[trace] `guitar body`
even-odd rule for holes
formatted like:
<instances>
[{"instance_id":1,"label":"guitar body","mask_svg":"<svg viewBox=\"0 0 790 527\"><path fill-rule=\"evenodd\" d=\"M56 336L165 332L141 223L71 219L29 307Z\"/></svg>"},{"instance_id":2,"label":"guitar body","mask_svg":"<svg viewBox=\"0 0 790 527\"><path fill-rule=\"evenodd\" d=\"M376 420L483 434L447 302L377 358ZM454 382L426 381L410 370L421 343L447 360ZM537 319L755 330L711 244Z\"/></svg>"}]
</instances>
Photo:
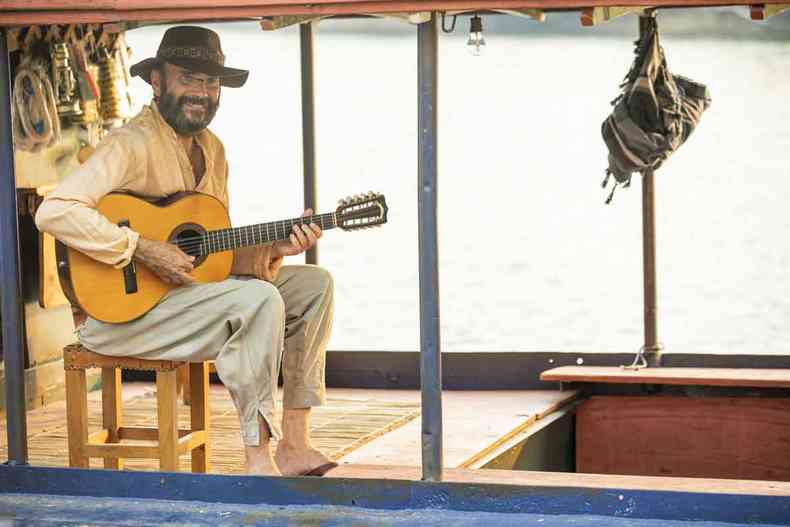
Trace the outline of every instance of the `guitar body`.
<instances>
[{"instance_id":1,"label":"guitar body","mask_svg":"<svg viewBox=\"0 0 790 527\"><path fill-rule=\"evenodd\" d=\"M99 213L115 224L129 227L146 239L172 243L194 258L192 276L200 283L218 282L228 278L234 261L233 250L288 239L293 227L315 223L324 231L338 227L348 232L386 224L388 208L383 194L369 193L343 199L334 212L232 228L225 206L214 197L199 193L179 193L155 204L130 194L112 193L101 199L96 208ZM174 286L162 281L144 265L133 263L121 270L97 261L58 242L56 246L59 279L64 292L73 306L78 306L90 317L108 323L125 323L141 317L160 302Z\"/></svg>"},{"instance_id":2,"label":"guitar body","mask_svg":"<svg viewBox=\"0 0 790 527\"><path fill-rule=\"evenodd\" d=\"M62 288L73 305L78 305L91 317L104 322L119 323L139 318L156 305L174 286L162 281L144 265L136 264L133 273L127 272L136 284L136 291L130 292L123 270L97 261L58 242L57 250L59 274ZM106 196L98 203L97 210L114 224L128 220L129 227L148 240L171 241L178 238L185 239L202 234L206 231L230 228L229 216L223 204L213 196L197 193L185 193L169 198L164 202L152 203L128 194L113 193ZM233 262L233 251L224 251L197 257L192 275L199 283L222 281L229 276Z\"/></svg>"}]
</instances>

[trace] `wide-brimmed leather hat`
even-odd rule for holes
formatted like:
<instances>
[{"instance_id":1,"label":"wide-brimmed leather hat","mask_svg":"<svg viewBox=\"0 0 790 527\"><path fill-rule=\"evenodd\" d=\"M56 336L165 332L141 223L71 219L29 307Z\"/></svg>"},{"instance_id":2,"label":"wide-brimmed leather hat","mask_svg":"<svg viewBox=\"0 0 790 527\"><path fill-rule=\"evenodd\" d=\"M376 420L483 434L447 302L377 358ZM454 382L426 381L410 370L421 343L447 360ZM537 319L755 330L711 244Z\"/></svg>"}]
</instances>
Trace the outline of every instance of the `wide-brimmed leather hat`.
<instances>
[{"instance_id":1,"label":"wide-brimmed leather hat","mask_svg":"<svg viewBox=\"0 0 790 527\"><path fill-rule=\"evenodd\" d=\"M197 72L219 77L222 86L233 87L240 87L246 82L249 72L248 70L224 67L225 57L221 49L219 37L215 32L206 28L194 26L178 26L167 29L160 44L155 57L145 59L131 66L130 70L131 76L139 76L150 84L150 72L155 67L166 62Z\"/></svg>"}]
</instances>

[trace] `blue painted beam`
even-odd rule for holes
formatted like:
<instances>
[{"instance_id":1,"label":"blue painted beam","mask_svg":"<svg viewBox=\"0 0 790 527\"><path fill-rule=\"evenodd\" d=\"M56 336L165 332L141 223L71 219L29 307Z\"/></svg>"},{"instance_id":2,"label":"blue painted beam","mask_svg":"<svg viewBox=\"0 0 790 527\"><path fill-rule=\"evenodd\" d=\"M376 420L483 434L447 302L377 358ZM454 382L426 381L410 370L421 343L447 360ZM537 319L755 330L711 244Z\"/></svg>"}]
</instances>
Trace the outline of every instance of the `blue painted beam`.
<instances>
[{"instance_id":1,"label":"blue painted beam","mask_svg":"<svg viewBox=\"0 0 790 527\"><path fill-rule=\"evenodd\" d=\"M437 204L438 196L438 28L437 13L432 13L430 21L418 25L418 253L420 313L420 361L423 479L429 481L441 481L443 469L443 448L441 358Z\"/></svg>"},{"instance_id":2,"label":"blue painted beam","mask_svg":"<svg viewBox=\"0 0 790 527\"><path fill-rule=\"evenodd\" d=\"M321 506L358 507L399 511L410 510L433 510L488 513L588 516L675 521L696 521L785 525L790 524L790 498L782 496L738 495L659 491L638 491L623 489L597 489L566 487L533 487L489 484L331 478L290 478L207 475L175 473L136 472L29 467L0 466L0 496L4 493L154 500L191 501L224 504L282 506Z\"/></svg>"},{"instance_id":3,"label":"blue painted beam","mask_svg":"<svg viewBox=\"0 0 790 527\"><path fill-rule=\"evenodd\" d=\"M133 525L168 525L215 526L262 525L271 526L318 525L325 527L341 525L447 527L477 526L518 527L537 525L544 527L736 527L731 523L639 519L624 517L617 518L591 515L562 515L480 512L465 512L429 509L388 511L334 506L291 506L214 504L190 501L133 500L114 498L96 498L8 494L0 496L0 526L3 520L12 520L14 525L36 526Z\"/></svg>"},{"instance_id":4,"label":"blue painted beam","mask_svg":"<svg viewBox=\"0 0 790 527\"><path fill-rule=\"evenodd\" d=\"M2 343L6 392L6 411L8 446L8 463L12 465L23 465L27 463L28 453L26 421L24 370L25 366L25 332L21 288L17 201L11 109L11 84L10 67L6 29L0 29L0 283L3 287L0 291L0 325L2 329Z\"/></svg>"}]
</instances>

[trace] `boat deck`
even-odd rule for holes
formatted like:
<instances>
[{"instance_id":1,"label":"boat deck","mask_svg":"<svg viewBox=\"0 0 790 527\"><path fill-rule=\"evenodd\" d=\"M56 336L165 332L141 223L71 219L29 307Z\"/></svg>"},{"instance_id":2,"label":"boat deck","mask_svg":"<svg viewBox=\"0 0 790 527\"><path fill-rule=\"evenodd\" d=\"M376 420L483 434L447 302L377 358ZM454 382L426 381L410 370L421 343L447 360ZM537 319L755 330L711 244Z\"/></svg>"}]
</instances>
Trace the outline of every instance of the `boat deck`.
<instances>
[{"instance_id":1,"label":"boat deck","mask_svg":"<svg viewBox=\"0 0 790 527\"><path fill-rule=\"evenodd\" d=\"M329 388L328 404L314 409L311 425L314 442L332 458L346 464L419 467L421 463L421 446L420 391L404 390ZM445 467L469 467L472 461L535 422L573 400L577 392L525 391L447 391L443 395ZM212 474L243 474L243 452L235 409L227 391L222 385L212 384L210 398L211 412ZM65 400L28 412L29 462L35 466L66 467L68 463ZM123 384L124 422L130 426L156 426L155 384L135 382ZM99 429L101 421L100 390L89 393L89 420L91 432ZM158 470L157 460L127 460L125 467L134 470ZM0 424L0 458L6 455L5 419ZM188 427L188 407L179 406L179 426ZM189 456L181 456L181 471L189 471ZM102 459L91 459L91 467L102 467Z\"/></svg>"},{"instance_id":2,"label":"boat deck","mask_svg":"<svg viewBox=\"0 0 790 527\"><path fill-rule=\"evenodd\" d=\"M62 401L28 413L31 467L0 467L0 524L5 518L21 525L60 525L111 524L160 525L175 521L197 525L470 525L623 526L682 526L783 525L790 516L790 482L653 477L465 468L536 426L570 410L577 404L577 391L448 391L443 393L445 468L442 482L421 482L419 392L414 390L328 389L328 405L314 410L313 433L316 442L342 464L322 478L272 478L237 476L243 469L240 452L235 412L222 385L211 385L213 463L211 476L155 472L155 461L145 466L126 465L136 472L49 468L66 466L65 405ZM153 385L145 383L124 384L126 418L155 420ZM93 426L98 427L99 392L91 392Z\"/></svg>"}]
</instances>

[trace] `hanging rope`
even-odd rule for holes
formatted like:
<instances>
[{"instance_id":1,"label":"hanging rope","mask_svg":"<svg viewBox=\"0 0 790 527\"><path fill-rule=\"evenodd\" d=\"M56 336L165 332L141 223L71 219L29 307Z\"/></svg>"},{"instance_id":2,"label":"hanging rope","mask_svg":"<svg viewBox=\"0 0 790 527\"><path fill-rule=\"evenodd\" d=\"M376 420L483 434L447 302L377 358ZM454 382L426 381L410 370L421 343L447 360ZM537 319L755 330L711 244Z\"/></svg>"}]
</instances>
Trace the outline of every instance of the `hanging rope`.
<instances>
[{"instance_id":1,"label":"hanging rope","mask_svg":"<svg viewBox=\"0 0 790 527\"><path fill-rule=\"evenodd\" d=\"M14 82L12 113L15 147L19 149L34 152L46 147L52 146L60 137L60 123L53 88L49 78L47 68L39 61L24 62L18 67Z\"/></svg>"}]
</instances>

